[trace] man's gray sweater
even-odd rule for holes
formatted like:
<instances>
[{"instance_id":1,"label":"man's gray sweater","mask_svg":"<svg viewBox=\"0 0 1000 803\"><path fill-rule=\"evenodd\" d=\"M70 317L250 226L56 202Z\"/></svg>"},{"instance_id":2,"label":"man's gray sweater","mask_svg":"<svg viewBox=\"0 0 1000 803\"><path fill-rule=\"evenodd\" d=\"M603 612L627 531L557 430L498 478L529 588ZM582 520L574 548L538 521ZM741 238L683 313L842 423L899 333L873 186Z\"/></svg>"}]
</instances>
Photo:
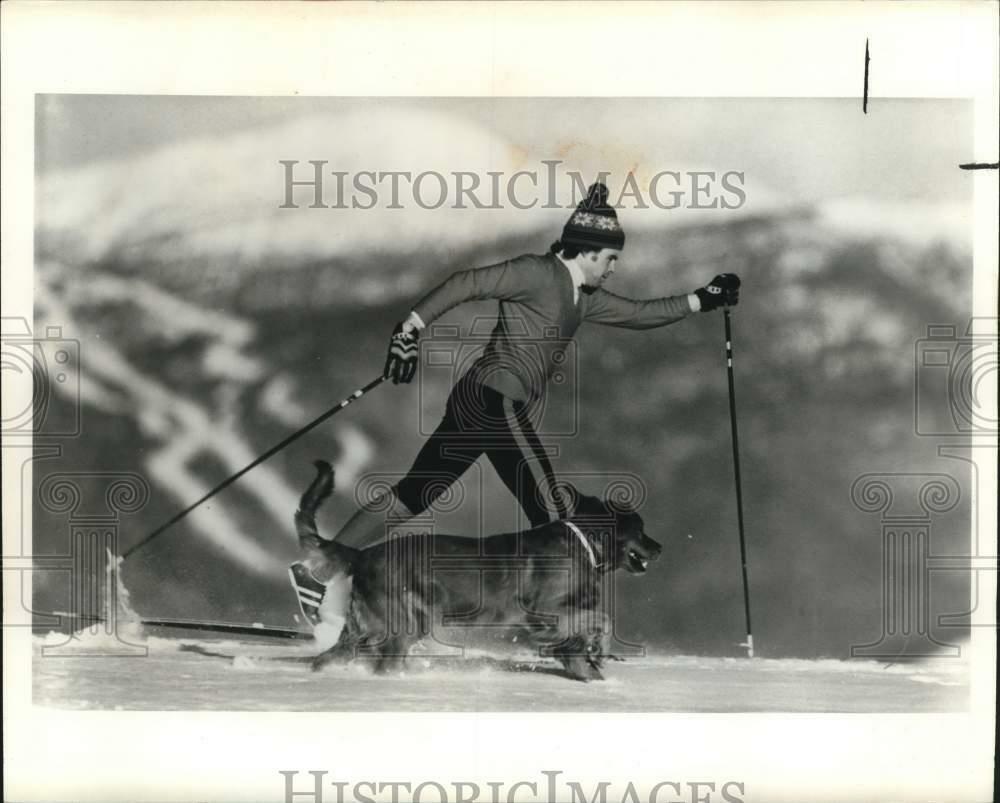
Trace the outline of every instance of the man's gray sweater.
<instances>
[{"instance_id":1,"label":"man's gray sweater","mask_svg":"<svg viewBox=\"0 0 1000 803\"><path fill-rule=\"evenodd\" d=\"M574 303L575 291L569 269L553 254L520 256L492 266L456 272L414 305L413 309L426 326L461 302L494 299L499 300L499 320L483 353L469 371L477 381L515 400L534 401L543 395L547 381L563 362L566 345L583 321L635 329L646 329L672 324L693 312L686 295L634 301L599 288L592 293L581 293Z\"/></svg>"}]
</instances>

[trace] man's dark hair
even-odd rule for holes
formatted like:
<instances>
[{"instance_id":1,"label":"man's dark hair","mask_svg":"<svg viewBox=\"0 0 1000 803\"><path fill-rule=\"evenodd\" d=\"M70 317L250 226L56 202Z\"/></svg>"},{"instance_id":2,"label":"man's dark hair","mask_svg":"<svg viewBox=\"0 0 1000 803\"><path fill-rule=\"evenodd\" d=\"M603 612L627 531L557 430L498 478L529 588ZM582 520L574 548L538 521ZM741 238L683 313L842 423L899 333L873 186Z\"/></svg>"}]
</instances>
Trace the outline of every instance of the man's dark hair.
<instances>
[{"instance_id":1,"label":"man's dark hair","mask_svg":"<svg viewBox=\"0 0 1000 803\"><path fill-rule=\"evenodd\" d=\"M579 255L599 251L601 248L593 247L584 247L573 245L565 244L560 240L556 240L550 247L550 253L555 254L561 253L565 259L572 259Z\"/></svg>"}]
</instances>

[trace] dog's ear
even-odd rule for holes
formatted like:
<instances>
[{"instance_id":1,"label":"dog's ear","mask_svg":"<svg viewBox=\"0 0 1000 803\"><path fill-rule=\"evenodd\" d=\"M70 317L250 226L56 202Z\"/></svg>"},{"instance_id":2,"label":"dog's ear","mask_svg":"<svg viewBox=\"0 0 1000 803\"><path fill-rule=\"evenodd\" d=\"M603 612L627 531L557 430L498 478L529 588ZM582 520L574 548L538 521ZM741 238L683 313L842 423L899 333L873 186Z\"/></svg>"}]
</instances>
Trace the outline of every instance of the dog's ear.
<instances>
[{"instance_id":1,"label":"dog's ear","mask_svg":"<svg viewBox=\"0 0 1000 803\"><path fill-rule=\"evenodd\" d=\"M636 512L633 505L634 499L630 488L612 487L607 490L605 494L604 503L614 514L622 515Z\"/></svg>"},{"instance_id":2,"label":"dog's ear","mask_svg":"<svg viewBox=\"0 0 1000 803\"><path fill-rule=\"evenodd\" d=\"M563 481L556 484L553 488L553 494L555 498L557 509L564 510L567 518L570 518L577 513L582 495L576 487L570 482Z\"/></svg>"}]
</instances>

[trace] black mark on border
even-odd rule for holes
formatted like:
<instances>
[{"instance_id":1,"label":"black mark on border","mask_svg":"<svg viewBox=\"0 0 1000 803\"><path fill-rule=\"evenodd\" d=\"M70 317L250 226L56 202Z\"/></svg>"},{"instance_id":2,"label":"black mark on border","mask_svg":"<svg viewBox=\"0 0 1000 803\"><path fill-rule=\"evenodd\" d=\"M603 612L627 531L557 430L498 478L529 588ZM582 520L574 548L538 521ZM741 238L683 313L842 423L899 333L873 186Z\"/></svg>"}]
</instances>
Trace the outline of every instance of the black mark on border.
<instances>
[{"instance_id":1,"label":"black mark on border","mask_svg":"<svg viewBox=\"0 0 1000 803\"><path fill-rule=\"evenodd\" d=\"M995 170L1000 169L1000 163L996 162L991 163L965 163L959 165L960 169L967 170L980 170L991 169Z\"/></svg>"},{"instance_id":2,"label":"black mark on border","mask_svg":"<svg viewBox=\"0 0 1000 803\"><path fill-rule=\"evenodd\" d=\"M870 60L869 41L867 37L866 39L864 71L863 104L863 113L867 115L869 86L869 68Z\"/></svg>"}]
</instances>

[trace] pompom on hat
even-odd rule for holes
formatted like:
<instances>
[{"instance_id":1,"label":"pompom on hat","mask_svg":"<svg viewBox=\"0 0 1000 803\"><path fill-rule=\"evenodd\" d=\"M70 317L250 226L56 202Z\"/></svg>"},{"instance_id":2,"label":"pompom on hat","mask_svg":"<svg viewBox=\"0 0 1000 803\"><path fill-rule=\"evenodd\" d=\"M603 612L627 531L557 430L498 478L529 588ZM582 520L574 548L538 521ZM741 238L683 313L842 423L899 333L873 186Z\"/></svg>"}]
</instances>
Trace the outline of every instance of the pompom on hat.
<instances>
[{"instance_id":1,"label":"pompom on hat","mask_svg":"<svg viewBox=\"0 0 1000 803\"><path fill-rule=\"evenodd\" d=\"M589 187L587 197L580 203L563 228L561 243L581 249L605 248L622 249L625 241L625 236L614 209L608 205L608 188L601 182L596 182Z\"/></svg>"}]
</instances>

